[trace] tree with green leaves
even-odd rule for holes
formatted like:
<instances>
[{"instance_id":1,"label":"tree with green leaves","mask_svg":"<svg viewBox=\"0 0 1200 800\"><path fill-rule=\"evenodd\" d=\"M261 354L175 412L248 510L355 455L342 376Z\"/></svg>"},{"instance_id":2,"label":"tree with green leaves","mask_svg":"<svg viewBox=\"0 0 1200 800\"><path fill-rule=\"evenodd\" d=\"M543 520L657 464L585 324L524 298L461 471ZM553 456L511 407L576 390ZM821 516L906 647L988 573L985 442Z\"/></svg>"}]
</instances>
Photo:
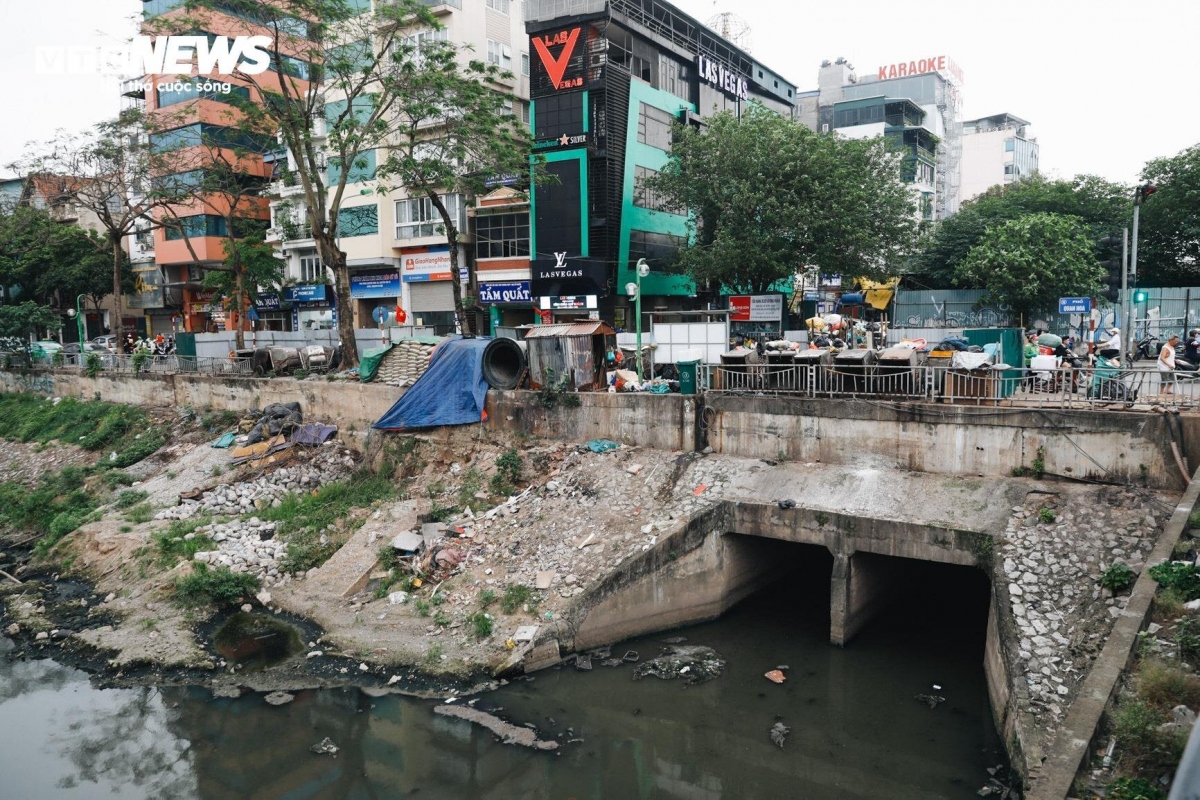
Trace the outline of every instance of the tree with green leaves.
<instances>
[{"instance_id":1,"label":"tree with green leaves","mask_svg":"<svg viewBox=\"0 0 1200 800\"><path fill-rule=\"evenodd\" d=\"M255 233L241 238L227 238L224 243L226 258L221 266L206 265L206 272L203 283L205 288L214 290L217 295L225 298L226 311L238 314L239 323L236 327L235 345L239 350L245 346L244 327L241 322L257 299L260 287L279 288L283 277L283 262L274 248L265 242L261 233Z\"/></svg>"},{"instance_id":2,"label":"tree with green leaves","mask_svg":"<svg viewBox=\"0 0 1200 800\"><path fill-rule=\"evenodd\" d=\"M531 174L533 180L543 180L543 159L536 157L530 164L531 136L513 113L511 99L495 88L514 77L498 67L473 59L462 65L460 49L445 40L422 43L418 58L396 65L397 95L394 113L399 124L385 162L379 166L379 179L405 186L411 198L427 197L441 220L440 233L445 236L449 249L455 309L461 331L474 333L473 316L466 313L459 276L459 219L447 208L446 195L456 193L469 197L485 193L489 176Z\"/></svg>"},{"instance_id":3,"label":"tree with green leaves","mask_svg":"<svg viewBox=\"0 0 1200 800\"><path fill-rule=\"evenodd\" d=\"M688 209L691 244L679 252L679 265L696 283L731 293L768 291L807 267L816 266L823 272L882 278L894 269L913 244L917 228L913 193L900 179L900 157L881 139L855 140L820 134L754 104L739 117L727 112L711 117L705 130L678 125L670 161L658 174L646 181L646 188L661 194L671 208Z\"/></svg>"},{"instance_id":4,"label":"tree with green leaves","mask_svg":"<svg viewBox=\"0 0 1200 800\"><path fill-rule=\"evenodd\" d=\"M993 226L1033 213L1048 213L1077 217L1087 226L1093 242L1118 232L1129 224L1131 189L1095 176L1081 175L1069 180L1053 180L1036 175L1011 184L996 186L968 202L955 214L940 221L924 236L907 270L917 281L931 288L947 288L963 284L954 282L958 267Z\"/></svg>"},{"instance_id":5,"label":"tree with green leaves","mask_svg":"<svg viewBox=\"0 0 1200 800\"><path fill-rule=\"evenodd\" d=\"M158 33L184 33L204 27L208 13L235 14L230 35L261 35L265 29L271 40L271 70L258 75L237 74L254 89L254 96L243 100L231 98L229 104L240 111L237 128L258 131L269 125L277 132L295 170L294 179L317 253L333 275L338 307L338 331L346 366L358 364L347 258L339 243L344 201L366 190L347 192L351 183L374 180L375 192L386 193L390 187L370 174L375 153L393 142L400 122L397 108L409 82L405 67L420 63L419 44L414 34L443 28L427 4L418 0L391 0L370 5L354 0L186 0L184 14L170 14L151 20Z\"/></svg>"},{"instance_id":6,"label":"tree with green leaves","mask_svg":"<svg viewBox=\"0 0 1200 800\"><path fill-rule=\"evenodd\" d=\"M1143 202L1140 214L1138 278L1140 285L1194 285L1200 275L1200 145L1194 145L1171 157L1155 159L1147 163L1142 174L1143 180L1156 186L1157 191Z\"/></svg>"},{"instance_id":7,"label":"tree with green leaves","mask_svg":"<svg viewBox=\"0 0 1200 800\"><path fill-rule=\"evenodd\" d=\"M1057 298L1064 296L1093 296L1099 293L1104 270L1097 261L1094 234L1085 221L1078 217L1049 213L1033 213L991 225L957 266L954 279L962 285L985 288L987 303L1007 306L1025 319L1053 308Z\"/></svg>"},{"instance_id":8,"label":"tree with green leaves","mask_svg":"<svg viewBox=\"0 0 1200 800\"><path fill-rule=\"evenodd\" d=\"M123 292L128 286L127 256L124 247L127 237L146 224L157 227L156 212L174 202L175 198L145 191L159 170L148 136L145 116L139 109L128 109L114 119L103 122L84 135L61 134L19 165L18 170L52 183L51 191L59 198L65 198L94 215L101 228L109 266L108 274L114 308L114 332L121 332L123 316ZM117 351L123 351L123 337L117 336Z\"/></svg>"},{"instance_id":9,"label":"tree with green leaves","mask_svg":"<svg viewBox=\"0 0 1200 800\"><path fill-rule=\"evenodd\" d=\"M21 346L28 352L29 339L36 337L44 330L56 330L62 326L62 321L57 312L50 308L30 301L9 305L0 305L0 339L20 340Z\"/></svg>"},{"instance_id":10,"label":"tree with green leaves","mask_svg":"<svg viewBox=\"0 0 1200 800\"><path fill-rule=\"evenodd\" d=\"M106 244L99 234L56 219L49 209L26 203L0 211L0 284L16 290L16 297L44 304L71 305L78 294L85 294L97 304L111 292L111 277Z\"/></svg>"}]
</instances>

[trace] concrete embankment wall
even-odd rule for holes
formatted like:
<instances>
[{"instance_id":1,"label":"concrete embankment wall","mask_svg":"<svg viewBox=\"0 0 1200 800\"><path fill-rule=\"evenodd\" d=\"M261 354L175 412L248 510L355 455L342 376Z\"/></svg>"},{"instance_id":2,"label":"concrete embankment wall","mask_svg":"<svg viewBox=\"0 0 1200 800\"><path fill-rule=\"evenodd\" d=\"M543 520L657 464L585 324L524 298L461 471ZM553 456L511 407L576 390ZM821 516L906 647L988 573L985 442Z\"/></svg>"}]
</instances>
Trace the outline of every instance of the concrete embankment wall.
<instances>
[{"instance_id":1,"label":"concrete embankment wall","mask_svg":"<svg viewBox=\"0 0 1200 800\"><path fill-rule=\"evenodd\" d=\"M1145 481L1153 488L1180 490L1187 483L1171 450L1174 441L1190 468L1200 462L1200 416L1079 409L1027 409L936 404L715 395L700 397L581 393L579 408L543 408L535 392L493 391L488 395L489 426L497 430L519 430L531 435L576 442L603 437L626 444L673 450L712 447L715 453L764 459L858 465L955 475L1009 476L1016 468L1031 468L1039 455L1048 474L1115 482Z\"/></svg>"},{"instance_id":2,"label":"concrete embankment wall","mask_svg":"<svg viewBox=\"0 0 1200 800\"><path fill-rule=\"evenodd\" d=\"M92 379L72 371L39 371L27 373L0 372L0 386L5 391L27 391L45 395L89 399L98 396L105 401L139 406L229 410L242 411L279 402L299 402L307 419L335 420L345 425L353 424L364 427L379 419L394 403L402 393L400 389L390 386L341 381L217 377L192 374L100 375Z\"/></svg>"}]
</instances>

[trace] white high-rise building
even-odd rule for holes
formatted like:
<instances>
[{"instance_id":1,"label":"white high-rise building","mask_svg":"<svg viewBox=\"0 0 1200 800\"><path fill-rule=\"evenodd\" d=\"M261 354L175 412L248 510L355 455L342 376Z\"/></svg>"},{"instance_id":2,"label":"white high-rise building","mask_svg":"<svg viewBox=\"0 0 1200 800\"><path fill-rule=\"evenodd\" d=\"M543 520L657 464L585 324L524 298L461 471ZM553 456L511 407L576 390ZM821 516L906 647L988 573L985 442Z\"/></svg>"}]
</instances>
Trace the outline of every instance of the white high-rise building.
<instances>
[{"instance_id":1,"label":"white high-rise building","mask_svg":"<svg viewBox=\"0 0 1200 800\"><path fill-rule=\"evenodd\" d=\"M992 186L1009 184L1036 173L1039 168L1039 144L1032 134L1029 122L1012 114L1002 113L963 123L962 150L962 201L969 200L985 192Z\"/></svg>"}]
</instances>

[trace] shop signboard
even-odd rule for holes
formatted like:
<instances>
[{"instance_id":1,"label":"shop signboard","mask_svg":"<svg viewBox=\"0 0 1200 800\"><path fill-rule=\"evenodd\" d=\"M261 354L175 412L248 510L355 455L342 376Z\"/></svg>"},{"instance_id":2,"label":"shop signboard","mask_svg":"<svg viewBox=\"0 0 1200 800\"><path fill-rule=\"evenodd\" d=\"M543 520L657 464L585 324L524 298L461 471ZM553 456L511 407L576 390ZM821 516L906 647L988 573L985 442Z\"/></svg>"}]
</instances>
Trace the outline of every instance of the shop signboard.
<instances>
[{"instance_id":1,"label":"shop signboard","mask_svg":"<svg viewBox=\"0 0 1200 800\"><path fill-rule=\"evenodd\" d=\"M164 307L164 297L163 276L160 268L154 264L140 264L133 267L134 290L126 299L127 307L133 309L156 309Z\"/></svg>"},{"instance_id":2,"label":"shop signboard","mask_svg":"<svg viewBox=\"0 0 1200 800\"><path fill-rule=\"evenodd\" d=\"M514 281L512 282L483 282L479 284L479 299L481 303L490 304L530 303L532 299L529 281Z\"/></svg>"},{"instance_id":3,"label":"shop signboard","mask_svg":"<svg viewBox=\"0 0 1200 800\"><path fill-rule=\"evenodd\" d=\"M389 269L354 273L350 275L351 297L355 299L369 299L392 298L400 296L401 292L401 283L399 270Z\"/></svg>"},{"instance_id":4,"label":"shop signboard","mask_svg":"<svg viewBox=\"0 0 1200 800\"><path fill-rule=\"evenodd\" d=\"M254 304L255 309L259 311L269 311L280 310L281 306L281 300L280 295L276 292L263 292L258 294Z\"/></svg>"},{"instance_id":5,"label":"shop signboard","mask_svg":"<svg viewBox=\"0 0 1200 800\"><path fill-rule=\"evenodd\" d=\"M287 299L292 302L323 302L326 298L326 287L323 283L314 285L300 285L286 288Z\"/></svg>"},{"instance_id":6,"label":"shop signboard","mask_svg":"<svg viewBox=\"0 0 1200 800\"><path fill-rule=\"evenodd\" d=\"M730 322L771 322L778 323L782 320L783 312L783 296L778 294L771 295L733 296L729 297Z\"/></svg>"},{"instance_id":7,"label":"shop signboard","mask_svg":"<svg viewBox=\"0 0 1200 800\"><path fill-rule=\"evenodd\" d=\"M545 296L539 297L540 308L544 311L561 311L594 310L598 308L597 297L593 295L570 295L566 296Z\"/></svg>"},{"instance_id":8,"label":"shop signboard","mask_svg":"<svg viewBox=\"0 0 1200 800\"><path fill-rule=\"evenodd\" d=\"M449 281L453 278L449 247L426 248L419 251L404 251L400 257L401 263L401 278L403 282ZM467 273L465 265L459 267L459 282L467 282ZM460 253L460 265L465 262Z\"/></svg>"},{"instance_id":9,"label":"shop signboard","mask_svg":"<svg viewBox=\"0 0 1200 800\"><path fill-rule=\"evenodd\" d=\"M553 259L536 259L531 262L531 295L541 297L578 295L608 296L608 268L604 260L581 257L569 257L567 253L555 253Z\"/></svg>"},{"instance_id":10,"label":"shop signboard","mask_svg":"<svg viewBox=\"0 0 1200 800\"><path fill-rule=\"evenodd\" d=\"M584 57L587 47L581 26L531 36L532 52L538 56L534 64L534 84L548 83L555 91L582 88L584 83Z\"/></svg>"}]
</instances>

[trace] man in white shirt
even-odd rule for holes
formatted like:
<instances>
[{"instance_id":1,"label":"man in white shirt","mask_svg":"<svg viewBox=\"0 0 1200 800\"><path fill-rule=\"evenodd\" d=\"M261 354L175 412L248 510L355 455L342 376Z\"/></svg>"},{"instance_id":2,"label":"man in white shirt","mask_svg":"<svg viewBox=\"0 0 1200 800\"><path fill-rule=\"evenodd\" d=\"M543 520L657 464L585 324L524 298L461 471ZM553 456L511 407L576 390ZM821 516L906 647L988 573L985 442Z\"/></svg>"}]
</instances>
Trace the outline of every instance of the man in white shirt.
<instances>
[{"instance_id":1,"label":"man in white shirt","mask_svg":"<svg viewBox=\"0 0 1200 800\"><path fill-rule=\"evenodd\" d=\"M1106 328L1108 334L1110 335L1110 339L1100 347L1101 350L1108 349L1113 349L1118 351L1119 354L1121 347L1121 333L1119 328L1115 327Z\"/></svg>"}]
</instances>

